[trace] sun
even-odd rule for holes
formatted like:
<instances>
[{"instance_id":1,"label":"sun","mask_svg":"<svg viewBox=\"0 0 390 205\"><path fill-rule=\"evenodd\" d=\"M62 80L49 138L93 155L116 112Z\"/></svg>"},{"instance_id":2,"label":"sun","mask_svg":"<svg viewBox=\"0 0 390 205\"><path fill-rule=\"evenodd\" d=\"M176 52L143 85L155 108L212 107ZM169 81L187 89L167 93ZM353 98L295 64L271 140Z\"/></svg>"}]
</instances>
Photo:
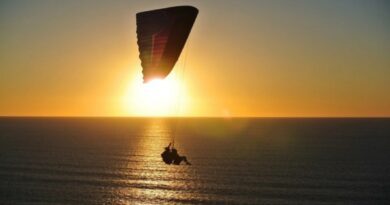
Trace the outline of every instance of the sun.
<instances>
[{"instance_id":1,"label":"sun","mask_svg":"<svg viewBox=\"0 0 390 205\"><path fill-rule=\"evenodd\" d=\"M183 95L179 95L182 91L181 87L178 82L174 77L169 77L165 79L154 79L147 83L143 83L142 80L135 80L131 86L128 92L128 96L126 98L126 104L128 112L131 114L139 116L172 116L179 115L180 102Z\"/></svg>"}]
</instances>

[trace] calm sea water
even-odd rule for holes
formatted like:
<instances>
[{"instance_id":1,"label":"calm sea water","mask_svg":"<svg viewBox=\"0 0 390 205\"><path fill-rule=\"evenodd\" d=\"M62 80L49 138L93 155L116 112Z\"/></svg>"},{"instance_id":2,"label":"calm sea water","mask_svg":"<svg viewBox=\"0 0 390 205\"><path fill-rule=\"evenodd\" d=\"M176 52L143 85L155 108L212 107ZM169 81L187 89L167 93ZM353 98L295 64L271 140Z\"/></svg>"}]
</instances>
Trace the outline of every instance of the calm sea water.
<instances>
[{"instance_id":1,"label":"calm sea water","mask_svg":"<svg viewBox=\"0 0 390 205\"><path fill-rule=\"evenodd\" d=\"M0 118L0 204L204 204L385 204L389 204L390 196L390 119L213 119L201 118L197 119L117 118ZM172 135L176 136L176 146L180 154L187 156L192 166L165 165L159 157L163 149L172 139Z\"/></svg>"}]
</instances>

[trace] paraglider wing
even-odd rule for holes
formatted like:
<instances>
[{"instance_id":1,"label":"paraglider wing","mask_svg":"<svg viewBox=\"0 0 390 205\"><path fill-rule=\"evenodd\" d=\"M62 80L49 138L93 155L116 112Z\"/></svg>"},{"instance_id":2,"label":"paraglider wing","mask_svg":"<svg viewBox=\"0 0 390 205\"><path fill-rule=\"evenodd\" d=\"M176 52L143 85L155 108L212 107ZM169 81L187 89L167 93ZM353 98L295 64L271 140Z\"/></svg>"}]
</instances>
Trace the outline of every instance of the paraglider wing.
<instances>
[{"instance_id":1,"label":"paraglider wing","mask_svg":"<svg viewBox=\"0 0 390 205\"><path fill-rule=\"evenodd\" d=\"M143 75L144 83L156 78L165 78L170 73L178 59L188 37L195 20L198 13L197 9L191 6L179 6L177 7L173 7L149 11L137 13L136 15L137 31L138 44Z\"/></svg>"}]
</instances>

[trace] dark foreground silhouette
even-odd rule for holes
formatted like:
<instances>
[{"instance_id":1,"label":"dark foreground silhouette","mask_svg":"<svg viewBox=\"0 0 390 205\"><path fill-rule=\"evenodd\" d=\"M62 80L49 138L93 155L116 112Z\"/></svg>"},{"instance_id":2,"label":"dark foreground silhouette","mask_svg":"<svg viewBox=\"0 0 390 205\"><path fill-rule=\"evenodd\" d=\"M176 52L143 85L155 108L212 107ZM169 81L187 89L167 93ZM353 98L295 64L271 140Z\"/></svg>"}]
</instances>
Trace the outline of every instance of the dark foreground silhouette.
<instances>
[{"instance_id":1,"label":"dark foreground silhouette","mask_svg":"<svg viewBox=\"0 0 390 205\"><path fill-rule=\"evenodd\" d=\"M187 165L191 165L192 164L188 162L186 156L180 156L175 148L171 147L171 142L166 148L165 146L165 151L161 154L163 161L167 164L181 165L180 164L183 160Z\"/></svg>"}]
</instances>

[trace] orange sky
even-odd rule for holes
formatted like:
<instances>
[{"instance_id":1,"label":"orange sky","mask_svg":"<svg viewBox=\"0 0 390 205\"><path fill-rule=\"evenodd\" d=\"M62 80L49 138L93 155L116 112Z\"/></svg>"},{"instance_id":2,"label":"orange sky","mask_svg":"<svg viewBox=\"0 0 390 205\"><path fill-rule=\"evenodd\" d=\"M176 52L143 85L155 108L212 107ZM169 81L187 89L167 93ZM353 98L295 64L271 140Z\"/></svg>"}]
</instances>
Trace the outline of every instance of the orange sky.
<instances>
[{"instance_id":1,"label":"orange sky","mask_svg":"<svg viewBox=\"0 0 390 205\"><path fill-rule=\"evenodd\" d=\"M0 115L37 116L135 116L152 115L150 107L139 100L140 92L141 70L136 42L135 13L142 11L170 6L188 4L197 7L200 11L183 54L168 81L176 83L174 98L167 106L156 105L157 115L208 116L256 116L263 117L300 116L390 116L390 57L390 24L389 3L385 1L304 1L121 1L0 1ZM185 73L181 73L185 63ZM184 54L187 58L184 64Z\"/></svg>"}]
</instances>

